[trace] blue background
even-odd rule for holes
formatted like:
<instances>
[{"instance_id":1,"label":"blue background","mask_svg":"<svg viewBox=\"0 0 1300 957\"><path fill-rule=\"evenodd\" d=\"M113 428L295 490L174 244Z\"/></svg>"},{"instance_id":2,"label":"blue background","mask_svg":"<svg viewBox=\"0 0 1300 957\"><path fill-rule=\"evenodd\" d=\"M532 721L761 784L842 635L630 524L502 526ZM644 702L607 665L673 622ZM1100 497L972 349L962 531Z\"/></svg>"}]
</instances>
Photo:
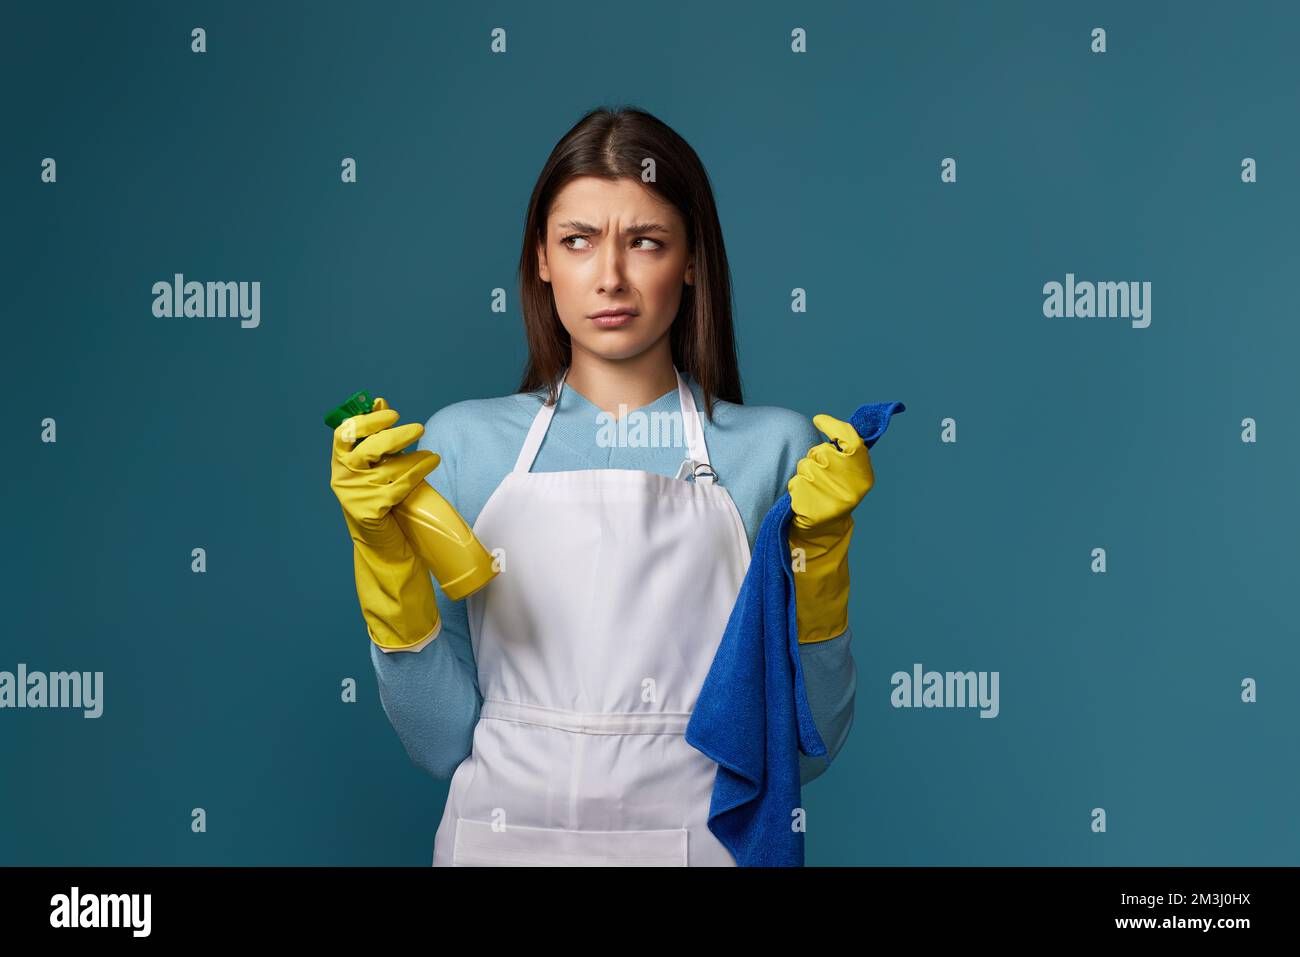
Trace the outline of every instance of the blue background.
<instances>
[{"instance_id":1,"label":"blue background","mask_svg":"<svg viewBox=\"0 0 1300 957\"><path fill-rule=\"evenodd\" d=\"M835 765L806 789L808 864L1293 864L1300 863L1296 600L1296 396L1300 77L1294 5L1158 3L695 4L588 8L530 4L156 3L7 4L1 34L4 372L10 426L1 669L104 671L104 716L86 721L77 710L0 710L0 864L427 864L447 788L412 765L379 705L341 511L328 485L327 410L356 388L378 390L411 422L457 400L514 392L525 351L514 279L528 194L552 145L592 105L630 103L654 112L695 146L711 175L728 244L746 402L845 416L863 402L903 400L908 407L873 453L878 484L856 514L851 608L859 682L854 730ZM938 670L1000 671L1001 715L989 721L970 709L892 709L890 675L917 662ZM151 285L178 272L198 281L260 280L262 323L153 317ZM1152 323L1043 317L1043 285L1077 279L1152 282ZM808 54L790 53L791 28L808 29ZM489 311L492 288L508 289L509 314ZM190 53L191 27L207 28L208 53ZM1108 53L1089 52L1092 27L1107 28ZM358 159L358 183L340 183L342 157ZM508 30L508 53L489 52L491 28ZM792 288L808 289L808 313L790 313ZM1245 676L1259 680L1258 704L1239 701ZM958 182L940 183L940 160L957 158ZM58 184L40 182L42 158L58 160ZM345 677L358 679L359 703L339 702ZM1107 548L1108 573L1090 572L1092 548ZM191 548L207 549L208 573L191 573ZM1259 161L1259 183L1240 182L1245 156ZM39 442L44 417L58 420L58 443ZM958 443L939 442L943 418L957 419ZM1240 441L1242 418L1258 420L1259 442ZM1090 831L1092 807L1107 809L1107 833ZM190 832L193 807L207 809L207 833Z\"/></svg>"}]
</instances>

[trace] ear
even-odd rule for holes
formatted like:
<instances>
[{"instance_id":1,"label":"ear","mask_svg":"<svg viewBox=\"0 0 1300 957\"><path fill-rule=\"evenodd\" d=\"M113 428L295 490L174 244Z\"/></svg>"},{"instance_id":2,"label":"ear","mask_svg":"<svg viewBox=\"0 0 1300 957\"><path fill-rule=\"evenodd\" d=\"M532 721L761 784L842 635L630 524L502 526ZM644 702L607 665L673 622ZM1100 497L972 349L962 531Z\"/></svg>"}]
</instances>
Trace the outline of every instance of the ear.
<instances>
[{"instance_id":1,"label":"ear","mask_svg":"<svg viewBox=\"0 0 1300 957\"><path fill-rule=\"evenodd\" d=\"M544 241L539 241L537 245L538 265L538 270L540 279L545 282L550 283L549 269Z\"/></svg>"},{"instance_id":2,"label":"ear","mask_svg":"<svg viewBox=\"0 0 1300 957\"><path fill-rule=\"evenodd\" d=\"M693 259L688 265L685 273L684 280L685 284L694 286Z\"/></svg>"}]
</instances>

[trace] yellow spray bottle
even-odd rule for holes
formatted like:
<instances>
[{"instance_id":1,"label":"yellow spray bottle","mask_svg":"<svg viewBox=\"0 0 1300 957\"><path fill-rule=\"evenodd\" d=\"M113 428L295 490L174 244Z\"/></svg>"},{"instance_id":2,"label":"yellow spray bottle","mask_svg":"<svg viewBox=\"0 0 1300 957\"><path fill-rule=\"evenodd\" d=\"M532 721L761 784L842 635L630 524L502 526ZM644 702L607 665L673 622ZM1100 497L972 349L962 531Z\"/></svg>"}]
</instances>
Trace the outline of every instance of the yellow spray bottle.
<instances>
[{"instance_id":1,"label":"yellow spray bottle","mask_svg":"<svg viewBox=\"0 0 1300 957\"><path fill-rule=\"evenodd\" d=\"M497 574L492 558L460 515L427 481L420 481L406 498L393 508L393 514L413 550L424 562L446 595L453 600L463 599L485 585ZM368 392L358 391L325 416L325 424L333 431L347 418L372 411L373 399Z\"/></svg>"}]
</instances>

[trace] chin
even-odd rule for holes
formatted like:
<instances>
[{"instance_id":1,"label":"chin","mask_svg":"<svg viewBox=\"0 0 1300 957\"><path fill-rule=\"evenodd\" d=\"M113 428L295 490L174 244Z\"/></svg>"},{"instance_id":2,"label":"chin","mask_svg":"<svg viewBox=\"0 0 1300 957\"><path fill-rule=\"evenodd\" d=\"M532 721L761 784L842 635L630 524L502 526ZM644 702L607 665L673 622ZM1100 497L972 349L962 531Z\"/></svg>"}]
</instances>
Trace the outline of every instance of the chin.
<instances>
[{"instance_id":1,"label":"chin","mask_svg":"<svg viewBox=\"0 0 1300 957\"><path fill-rule=\"evenodd\" d=\"M647 335L644 328L625 327L602 330L585 329L582 336L576 336L570 331L571 342L587 352L607 360L619 360L632 358L651 348L663 335Z\"/></svg>"},{"instance_id":2,"label":"chin","mask_svg":"<svg viewBox=\"0 0 1300 957\"><path fill-rule=\"evenodd\" d=\"M580 343L581 347L586 351L603 359L613 361L624 360L634 358L647 350L652 343L617 343L605 342L600 344Z\"/></svg>"}]
</instances>

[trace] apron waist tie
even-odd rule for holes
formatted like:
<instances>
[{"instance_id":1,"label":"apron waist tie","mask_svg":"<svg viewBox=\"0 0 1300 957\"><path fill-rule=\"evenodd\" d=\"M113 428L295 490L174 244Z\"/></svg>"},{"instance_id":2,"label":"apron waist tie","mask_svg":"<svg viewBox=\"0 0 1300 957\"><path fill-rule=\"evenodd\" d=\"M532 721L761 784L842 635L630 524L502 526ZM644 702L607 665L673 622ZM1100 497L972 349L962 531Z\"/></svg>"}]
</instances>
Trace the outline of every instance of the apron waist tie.
<instances>
[{"instance_id":1,"label":"apron waist tie","mask_svg":"<svg viewBox=\"0 0 1300 957\"><path fill-rule=\"evenodd\" d=\"M576 712L496 699L484 699L480 711L480 719L495 719L543 726L580 733L601 734L671 734L684 735L691 712Z\"/></svg>"}]
</instances>

